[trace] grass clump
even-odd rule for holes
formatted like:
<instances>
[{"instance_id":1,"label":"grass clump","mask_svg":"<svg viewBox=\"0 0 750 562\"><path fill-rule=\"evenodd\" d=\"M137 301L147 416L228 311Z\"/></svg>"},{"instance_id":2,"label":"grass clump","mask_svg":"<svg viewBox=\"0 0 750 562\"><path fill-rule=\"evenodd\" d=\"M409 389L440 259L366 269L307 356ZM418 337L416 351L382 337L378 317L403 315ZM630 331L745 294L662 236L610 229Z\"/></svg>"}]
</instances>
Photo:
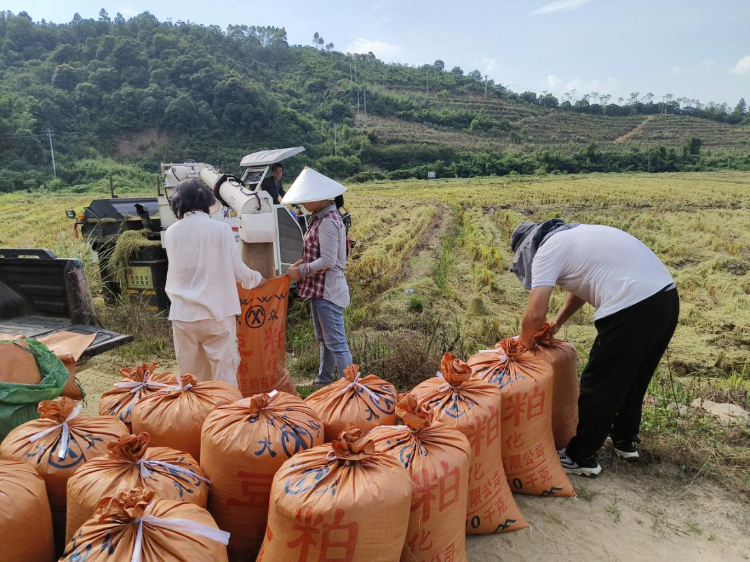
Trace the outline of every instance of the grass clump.
<instances>
[{"instance_id":1,"label":"grass clump","mask_svg":"<svg viewBox=\"0 0 750 562\"><path fill-rule=\"evenodd\" d=\"M105 306L101 303L97 303L96 312L99 322L105 329L133 336L135 340L129 344L116 348L113 352L129 361L140 363L157 356L162 357L174 357L174 352L171 323L164 312L153 312L147 309L147 303L140 298L133 300L126 298L120 298L115 306Z\"/></svg>"}]
</instances>

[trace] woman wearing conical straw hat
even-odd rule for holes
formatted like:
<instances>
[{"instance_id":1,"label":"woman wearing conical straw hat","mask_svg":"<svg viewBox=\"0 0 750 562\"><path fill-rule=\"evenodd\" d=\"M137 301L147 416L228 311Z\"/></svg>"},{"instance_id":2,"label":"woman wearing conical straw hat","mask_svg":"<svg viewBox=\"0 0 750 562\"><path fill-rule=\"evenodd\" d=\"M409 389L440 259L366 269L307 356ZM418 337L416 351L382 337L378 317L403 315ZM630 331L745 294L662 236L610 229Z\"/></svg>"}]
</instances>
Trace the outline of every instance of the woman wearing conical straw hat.
<instances>
[{"instance_id":1,"label":"woman wearing conical straw hat","mask_svg":"<svg viewBox=\"0 0 750 562\"><path fill-rule=\"evenodd\" d=\"M310 298L312 314L316 338L320 343L320 364L315 383L319 385L333 382L335 365L339 377L344 375L344 368L353 363L345 332L343 311L350 303L349 289L344 273L347 258L346 245L346 230L333 199L347 191L345 186L311 169L306 167L291 186L280 203L302 205L313 215L304 237L303 257L287 271L292 281L298 281L297 292L300 297Z\"/></svg>"}]
</instances>

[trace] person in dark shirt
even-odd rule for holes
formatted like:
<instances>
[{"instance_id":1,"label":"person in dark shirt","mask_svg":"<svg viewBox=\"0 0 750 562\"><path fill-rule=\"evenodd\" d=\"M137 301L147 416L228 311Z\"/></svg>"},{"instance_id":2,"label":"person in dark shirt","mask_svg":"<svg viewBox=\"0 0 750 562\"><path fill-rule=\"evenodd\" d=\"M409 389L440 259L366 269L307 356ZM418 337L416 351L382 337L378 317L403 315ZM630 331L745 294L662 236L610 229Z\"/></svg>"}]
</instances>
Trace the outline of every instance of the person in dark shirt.
<instances>
[{"instance_id":1,"label":"person in dark shirt","mask_svg":"<svg viewBox=\"0 0 750 562\"><path fill-rule=\"evenodd\" d=\"M271 166L270 175L264 179L261 185L261 189L267 192L271 195L274 204L276 205L280 204L280 199L286 194L282 186L281 180L283 173L283 167L281 163L276 163Z\"/></svg>"}]
</instances>

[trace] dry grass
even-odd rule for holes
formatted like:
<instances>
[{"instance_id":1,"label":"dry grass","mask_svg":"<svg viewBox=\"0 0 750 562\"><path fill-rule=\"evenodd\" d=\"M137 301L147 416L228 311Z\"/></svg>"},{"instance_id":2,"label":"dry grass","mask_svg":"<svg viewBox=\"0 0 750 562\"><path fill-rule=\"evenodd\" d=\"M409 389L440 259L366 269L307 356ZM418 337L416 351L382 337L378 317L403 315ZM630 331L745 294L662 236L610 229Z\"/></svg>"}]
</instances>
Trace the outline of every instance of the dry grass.
<instances>
[{"instance_id":1,"label":"dry grass","mask_svg":"<svg viewBox=\"0 0 750 562\"><path fill-rule=\"evenodd\" d=\"M359 241L346 273L352 289L352 304L344 314L355 361L365 370L391 380L403 390L434 374L441 352L450 349L463 357L517 332L527 294L508 269L512 257L508 243L515 224L525 219L542 220L558 216L575 221L606 224L628 231L652 247L674 275L681 295L681 319L667 358L654 382L644 414L644 448L651 459L675 461L683 478L715 477L734 489L750 490L750 429L724 427L697 411L679 415L672 404L688 405L696 396L748 406L750 343L750 228L750 173L733 172L692 174L618 174L391 182L376 182L353 187L346 198L354 218L353 237ZM65 207L80 209L96 196L46 196L29 202L27 194L0 195L0 246L49 246L61 255L79 256L90 265L90 251L81 240L72 239L72 225L64 216ZM139 344L123 347L121 353L172 354L169 325L131 307L100 311L106 327L136 334ZM297 378L311 376L317 369L318 351L305 303L294 303L288 325L289 367ZM591 307L585 307L563 328L562 337L576 343L583 357L595 338ZM553 293L552 310L562 304L563 292Z\"/></svg>"}]
</instances>

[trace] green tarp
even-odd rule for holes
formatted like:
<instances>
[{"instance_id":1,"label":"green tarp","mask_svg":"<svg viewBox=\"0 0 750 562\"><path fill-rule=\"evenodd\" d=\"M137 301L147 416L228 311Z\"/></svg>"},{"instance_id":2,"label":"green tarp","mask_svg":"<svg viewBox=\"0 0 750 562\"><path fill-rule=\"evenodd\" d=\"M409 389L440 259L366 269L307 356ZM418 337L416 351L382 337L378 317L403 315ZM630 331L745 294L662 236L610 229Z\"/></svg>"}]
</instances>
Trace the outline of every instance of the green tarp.
<instances>
[{"instance_id":1,"label":"green tarp","mask_svg":"<svg viewBox=\"0 0 750 562\"><path fill-rule=\"evenodd\" d=\"M42 377L41 383L37 385L14 383L0 382L0 440L4 439L11 430L26 422L39 417L37 406L40 401L55 399L60 395L68 379L68 372L62 361L45 346L34 339L25 339L34 357Z\"/></svg>"}]
</instances>

